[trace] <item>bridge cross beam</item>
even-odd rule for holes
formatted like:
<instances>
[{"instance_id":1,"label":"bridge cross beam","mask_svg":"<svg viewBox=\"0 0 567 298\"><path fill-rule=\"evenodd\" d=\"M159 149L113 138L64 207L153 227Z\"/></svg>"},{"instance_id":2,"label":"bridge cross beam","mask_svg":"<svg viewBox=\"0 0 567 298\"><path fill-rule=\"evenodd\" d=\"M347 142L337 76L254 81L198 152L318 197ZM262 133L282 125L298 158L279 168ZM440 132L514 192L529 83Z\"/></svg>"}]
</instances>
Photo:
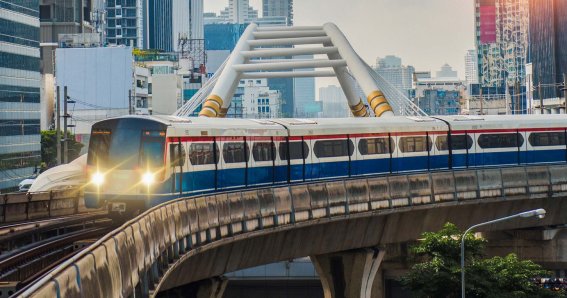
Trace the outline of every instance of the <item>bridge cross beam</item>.
<instances>
[{"instance_id":1,"label":"bridge cross beam","mask_svg":"<svg viewBox=\"0 0 567 298\"><path fill-rule=\"evenodd\" d=\"M374 248L367 248L365 249L358 249L335 253L313 256L310 257L321 280L325 298L362 298L381 297L380 293L376 293L372 296L372 290L374 282L386 250Z\"/></svg>"}]
</instances>

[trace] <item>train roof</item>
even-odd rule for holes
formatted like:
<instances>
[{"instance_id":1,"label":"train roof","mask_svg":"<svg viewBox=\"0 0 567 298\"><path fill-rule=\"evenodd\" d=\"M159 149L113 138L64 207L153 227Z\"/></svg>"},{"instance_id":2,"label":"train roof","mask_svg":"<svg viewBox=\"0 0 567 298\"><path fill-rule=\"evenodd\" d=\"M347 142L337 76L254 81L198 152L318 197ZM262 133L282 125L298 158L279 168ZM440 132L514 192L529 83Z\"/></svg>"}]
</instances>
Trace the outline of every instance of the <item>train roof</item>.
<instances>
[{"instance_id":1,"label":"train roof","mask_svg":"<svg viewBox=\"0 0 567 298\"><path fill-rule=\"evenodd\" d=\"M373 117L355 118L326 118L308 119L288 118L266 119L251 119L188 117L154 115L150 116L125 116L120 118L142 118L159 122L168 125L168 135L173 136L288 136L285 127L289 128L290 136L317 135L355 134L398 132L447 131L446 120L451 126L452 130L544 128L551 127L567 127L567 115L523 115L467 116L463 115L447 116L420 117L398 116L377 118Z\"/></svg>"},{"instance_id":2,"label":"train roof","mask_svg":"<svg viewBox=\"0 0 567 298\"><path fill-rule=\"evenodd\" d=\"M439 116L435 118L442 119L450 123L452 130L489 129L511 129L534 128L567 127L567 115L563 114L549 114L545 115L502 115L466 116L462 115L448 116Z\"/></svg>"}]
</instances>

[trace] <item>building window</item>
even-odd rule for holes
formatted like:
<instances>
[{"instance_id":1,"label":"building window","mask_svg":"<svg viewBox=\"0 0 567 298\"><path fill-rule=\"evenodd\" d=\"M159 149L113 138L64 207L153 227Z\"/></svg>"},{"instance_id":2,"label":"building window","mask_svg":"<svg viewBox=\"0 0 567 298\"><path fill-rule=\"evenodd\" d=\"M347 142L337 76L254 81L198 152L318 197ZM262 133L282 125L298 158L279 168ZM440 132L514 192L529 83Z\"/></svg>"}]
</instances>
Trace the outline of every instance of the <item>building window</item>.
<instances>
[{"instance_id":1,"label":"building window","mask_svg":"<svg viewBox=\"0 0 567 298\"><path fill-rule=\"evenodd\" d=\"M471 137L467 135L451 135L451 149L454 150L470 150L473 144L473 141ZM447 150L448 150L448 140L447 136L438 136L436 140L436 145L437 149L442 151Z\"/></svg>"},{"instance_id":2,"label":"building window","mask_svg":"<svg viewBox=\"0 0 567 298\"><path fill-rule=\"evenodd\" d=\"M274 144L270 142L264 142L262 143L254 143L252 151L254 160L258 162L265 161L271 161L275 160L276 153L275 152L276 149Z\"/></svg>"},{"instance_id":3,"label":"building window","mask_svg":"<svg viewBox=\"0 0 567 298\"><path fill-rule=\"evenodd\" d=\"M189 153L189 158L192 165L202 165L213 164L218 163L219 155L219 150L214 144L210 143L191 143ZM214 148L216 152L213 151L213 146ZM216 156L216 161L215 158L215 154Z\"/></svg>"},{"instance_id":4,"label":"building window","mask_svg":"<svg viewBox=\"0 0 567 298\"><path fill-rule=\"evenodd\" d=\"M523 145L524 140L522 135L518 133L513 133L511 134L481 134L478 139L478 143L480 147L484 149L503 148L507 148L518 147Z\"/></svg>"},{"instance_id":5,"label":"building window","mask_svg":"<svg viewBox=\"0 0 567 298\"><path fill-rule=\"evenodd\" d=\"M354 148L353 142L350 140L343 139L345 140L332 140L316 141L314 147L314 151L315 155L319 158L338 157L350 156L353 152Z\"/></svg>"},{"instance_id":6,"label":"building window","mask_svg":"<svg viewBox=\"0 0 567 298\"><path fill-rule=\"evenodd\" d=\"M394 151L395 146L394 142L392 138L373 138L371 139L361 139L358 146L359 152L363 155L384 154L388 154Z\"/></svg>"},{"instance_id":7,"label":"building window","mask_svg":"<svg viewBox=\"0 0 567 298\"><path fill-rule=\"evenodd\" d=\"M404 137L400 138L400 143L399 145L401 152L405 153L420 152L428 152L431 148L431 138L423 136L417 136L413 137Z\"/></svg>"},{"instance_id":8,"label":"building window","mask_svg":"<svg viewBox=\"0 0 567 298\"><path fill-rule=\"evenodd\" d=\"M237 163L248 162L249 156L249 151L248 147L245 142L232 142L230 143L225 143L223 146L223 156L225 163Z\"/></svg>"},{"instance_id":9,"label":"building window","mask_svg":"<svg viewBox=\"0 0 567 298\"><path fill-rule=\"evenodd\" d=\"M289 159L292 160L307 158L309 154L309 148L305 141L298 142L296 141L290 141L289 144L290 153L289 155ZM279 144L279 154L281 160L288 160L288 142L283 142Z\"/></svg>"},{"instance_id":10,"label":"building window","mask_svg":"<svg viewBox=\"0 0 567 298\"><path fill-rule=\"evenodd\" d=\"M531 133L529 137L529 142L533 147L548 146L562 146L566 145L565 138L565 132L544 132L540 133Z\"/></svg>"}]
</instances>

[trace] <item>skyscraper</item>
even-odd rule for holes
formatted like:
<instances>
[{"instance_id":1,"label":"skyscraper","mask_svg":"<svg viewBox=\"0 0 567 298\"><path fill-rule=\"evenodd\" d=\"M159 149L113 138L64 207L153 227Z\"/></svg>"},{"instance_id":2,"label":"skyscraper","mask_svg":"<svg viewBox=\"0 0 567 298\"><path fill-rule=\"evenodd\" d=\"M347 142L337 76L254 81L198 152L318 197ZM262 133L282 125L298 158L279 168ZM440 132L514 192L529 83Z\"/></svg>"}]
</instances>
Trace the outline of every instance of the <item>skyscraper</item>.
<instances>
[{"instance_id":1,"label":"skyscraper","mask_svg":"<svg viewBox=\"0 0 567 298\"><path fill-rule=\"evenodd\" d=\"M144 16L147 9L147 0L126 0L122 1L118 0L105 0L106 18L106 41L108 44L125 45L141 48L146 44L145 35Z\"/></svg>"},{"instance_id":2,"label":"skyscraper","mask_svg":"<svg viewBox=\"0 0 567 298\"><path fill-rule=\"evenodd\" d=\"M284 17L286 21L286 25L290 26L293 25L293 0L263 0L263 12L262 16L266 19L279 18Z\"/></svg>"},{"instance_id":3,"label":"skyscraper","mask_svg":"<svg viewBox=\"0 0 567 298\"><path fill-rule=\"evenodd\" d=\"M503 93L506 87L513 86L517 82L524 82L528 45L528 19L529 15L528 0L475 0L476 47L478 55L478 64L479 82L484 87L495 87Z\"/></svg>"},{"instance_id":4,"label":"skyscraper","mask_svg":"<svg viewBox=\"0 0 567 298\"><path fill-rule=\"evenodd\" d=\"M478 82L478 59L476 50L472 49L474 50L468 50L465 56L465 78L467 86L471 84L477 84Z\"/></svg>"},{"instance_id":5,"label":"skyscraper","mask_svg":"<svg viewBox=\"0 0 567 298\"><path fill-rule=\"evenodd\" d=\"M203 5L202 0L148 0L148 48L171 52L179 50L179 41L182 39L193 39L198 38L202 31Z\"/></svg>"},{"instance_id":6,"label":"skyscraper","mask_svg":"<svg viewBox=\"0 0 567 298\"><path fill-rule=\"evenodd\" d=\"M383 58L378 58L376 63L375 72L384 78L388 82L397 89L405 95L408 95L408 91L412 88L412 82L413 74L415 70L413 66L403 66L401 58L393 55L388 55Z\"/></svg>"},{"instance_id":7,"label":"skyscraper","mask_svg":"<svg viewBox=\"0 0 567 298\"><path fill-rule=\"evenodd\" d=\"M39 47L40 37L39 0L31 0L29 1L2 1L2 7L0 11L0 36L2 36L2 46L0 50L0 180L0 193L15 189L19 182L33 174L35 166L39 166L41 159L40 132L40 51Z\"/></svg>"},{"instance_id":8,"label":"skyscraper","mask_svg":"<svg viewBox=\"0 0 567 298\"><path fill-rule=\"evenodd\" d=\"M530 42L529 59L532 64L533 70L533 85L537 86L540 82L546 86L541 89L542 95L540 98L537 87L534 91L534 98L538 99L543 98L551 98L563 96L562 92L554 84L563 83L563 74L567 73L567 2L563 0L530 0L530 36L529 38Z\"/></svg>"}]
</instances>

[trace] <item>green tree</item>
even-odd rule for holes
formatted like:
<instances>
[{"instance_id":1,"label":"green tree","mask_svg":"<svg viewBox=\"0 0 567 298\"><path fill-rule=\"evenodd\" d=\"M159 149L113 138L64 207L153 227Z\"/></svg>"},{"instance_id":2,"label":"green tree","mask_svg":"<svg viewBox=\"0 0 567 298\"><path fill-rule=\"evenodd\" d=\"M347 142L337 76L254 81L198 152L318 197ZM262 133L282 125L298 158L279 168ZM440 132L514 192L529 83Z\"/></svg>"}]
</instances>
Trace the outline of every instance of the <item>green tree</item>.
<instances>
[{"instance_id":1,"label":"green tree","mask_svg":"<svg viewBox=\"0 0 567 298\"><path fill-rule=\"evenodd\" d=\"M483 259L483 252L486 241L471 234L467 234L465 242L466 276L466 293L468 297L485 297L489 298L504 297L562 297L560 293L541 288L532 282L532 278L549 276L550 274L539 265L532 262L519 260L516 255L510 254L505 257L496 257L488 259ZM404 287L410 290L415 297L443 297L447 298L460 297L461 282L460 277L460 241L462 233L454 224L448 223L438 232L428 232L423 234L419 242L410 249L418 262L401 280Z\"/></svg>"},{"instance_id":2,"label":"green tree","mask_svg":"<svg viewBox=\"0 0 567 298\"><path fill-rule=\"evenodd\" d=\"M42 162L46 164L48 168L57 165L57 151L56 130L45 130L41 132L41 152ZM83 144L75 140L75 136L69 132L68 137L69 141L68 142L69 161L76 159L80 154ZM63 133L60 135L63 136Z\"/></svg>"}]
</instances>

